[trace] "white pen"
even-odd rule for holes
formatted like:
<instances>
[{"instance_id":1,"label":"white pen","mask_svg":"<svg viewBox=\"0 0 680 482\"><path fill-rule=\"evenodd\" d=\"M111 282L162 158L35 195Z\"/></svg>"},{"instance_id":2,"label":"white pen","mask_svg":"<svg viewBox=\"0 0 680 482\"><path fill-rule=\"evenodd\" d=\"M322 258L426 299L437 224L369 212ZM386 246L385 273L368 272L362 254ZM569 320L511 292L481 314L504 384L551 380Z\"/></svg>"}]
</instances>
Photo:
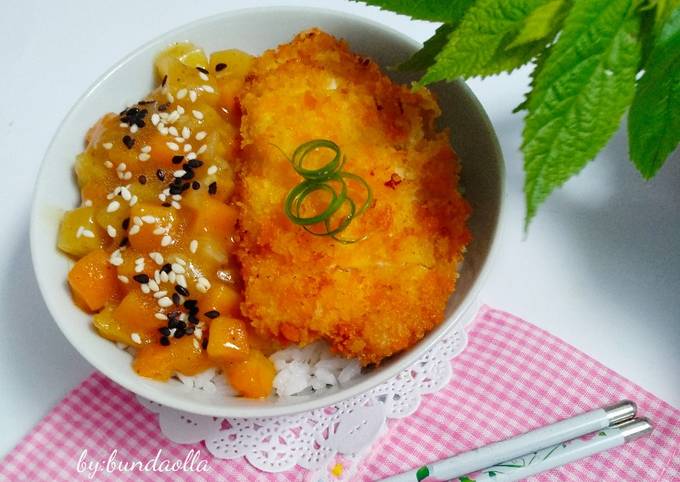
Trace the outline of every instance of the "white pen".
<instances>
[{"instance_id":1,"label":"white pen","mask_svg":"<svg viewBox=\"0 0 680 482\"><path fill-rule=\"evenodd\" d=\"M627 421L613 427L603 429L595 433L588 439L581 438L560 443L556 445L485 469L478 474L471 474L459 478L458 482L513 482L540 473L621 445L649 433L654 429L648 419L640 418Z\"/></svg>"},{"instance_id":2,"label":"white pen","mask_svg":"<svg viewBox=\"0 0 680 482\"><path fill-rule=\"evenodd\" d=\"M414 482L424 480L428 477L444 480L448 480L490 467L496 464L528 454L614 425L632 419L635 415L637 407L633 402L625 400L614 405L594 410L563 420L551 425L539 428L503 441L498 442L433 463L383 480L383 482Z\"/></svg>"}]
</instances>

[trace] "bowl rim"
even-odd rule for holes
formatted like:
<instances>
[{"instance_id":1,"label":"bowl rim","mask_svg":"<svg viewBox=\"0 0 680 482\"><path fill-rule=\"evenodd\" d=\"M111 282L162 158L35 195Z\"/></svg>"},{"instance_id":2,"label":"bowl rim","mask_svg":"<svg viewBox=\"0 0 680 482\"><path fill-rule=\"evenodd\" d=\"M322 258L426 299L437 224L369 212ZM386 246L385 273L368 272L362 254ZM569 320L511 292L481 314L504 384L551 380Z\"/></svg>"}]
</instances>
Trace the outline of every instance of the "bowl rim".
<instances>
[{"instance_id":1,"label":"bowl rim","mask_svg":"<svg viewBox=\"0 0 680 482\"><path fill-rule=\"evenodd\" d=\"M42 297L54 322L75 350L97 370L121 386L135 394L178 410L206 416L247 418L289 415L329 406L368 391L396 375L414 363L447 333L460 323L462 318L472 307L488 275L497 252L505 215L505 162L497 136L485 110L470 88L460 79L453 81L460 86L480 116L482 126L488 133L498 164L499 201L494 224L490 232L491 239L487 255L467 294L451 316L436 327L415 345L401 354L399 360L384 369L379 376L371 377L345 388L318 397L302 399L300 403L283 405L224 406L215 411L188 398L176 403L174 398L159 400L158 394L148 385L127 382L116 370L110 370L109 366L99 361L94 347L88 348L76 340L49 296L52 284L37 262L38 240L40 235L39 196L45 182L43 177L47 162L64 126L74 113L105 80L129 61L154 44L178 35L184 30L227 18L260 13L270 15L283 11L296 11L336 16L349 22L360 23L371 29L377 29L417 48L421 48L422 44L393 28L367 17L329 8L298 6L269 6L230 10L191 21L171 29L147 41L117 61L93 82L78 98L59 123L41 161L32 195L32 202L30 218L30 247L33 270Z\"/></svg>"}]
</instances>

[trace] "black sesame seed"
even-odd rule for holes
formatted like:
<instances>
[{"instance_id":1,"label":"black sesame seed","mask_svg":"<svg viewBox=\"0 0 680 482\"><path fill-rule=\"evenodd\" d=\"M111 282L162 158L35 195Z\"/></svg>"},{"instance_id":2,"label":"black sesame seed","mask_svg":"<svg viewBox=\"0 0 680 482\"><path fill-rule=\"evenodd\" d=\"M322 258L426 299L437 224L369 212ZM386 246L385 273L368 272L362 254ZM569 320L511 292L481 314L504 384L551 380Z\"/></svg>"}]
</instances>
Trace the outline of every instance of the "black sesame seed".
<instances>
[{"instance_id":1,"label":"black sesame seed","mask_svg":"<svg viewBox=\"0 0 680 482\"><path fill-rule=\"evenodd\" d=\"M147 283L151 280L150 279L148 275L141 273L143 274L138 274L134 276L133 277L134 280L142 284L146 284Z\"/></svg>"},{"instance_id":2,"label":"black sesame seed","mask_svg":"<svg viewBox=\"0 0 680 482\"><path fill-rule=\"evenodd\" d=\"M173 185L180 187L182 183L181 179L177 178L174 178L172 184Z\"/></svg>"},{"instance_id":3,"label":"black sesame seed","mask_svg":"<svg viewBox=\"0 0 680 482\"><path fill-rule=\"evenodd\" d=\"M158 169L156 172L156 177L161 181L163 181L165 178L165 173L162 169Z\"/></svg>"},{"instance_id":4,"label":"black sesame seed","mask_svg":"<svg viewBox=\"0 0 680 482\"><path fill-rule=\"evenodd\" d=\"M197 181L193 181L192 184L192 188L193 190L197 190L200 189L201 186L199 182Z\"/></svg>"},{"instance_id":5,"label":"black sesame seed","mask_svg":"<svg viewBox=\"0 0 680 482\"><path fill-rule=\"evenodd\" d=\"M183 192L187 190L190 189L191 185L191 183L187 182L183 184L182 183L181 190Z\"/></svg>"},{"instance_id":6,"label":"black sesame seed","mask_svg":"<svg viewBox=\"0 0 680 482\"><path fill-rule=\"evenodd\" d=\"M172 206L173 205L169 202L164 202L163 204L162 202L162 207L168 208Z\"/></svg>"},{"instance_id":7,"label":"black sesame seed","mask_svg":"<svg viewBox=\"0 0 680 482\"><path fill-rule=\"evenodd\" d=\"M169 346L170 344L170 342L168 336L162 336L160 339L160 344L163 346Z\"/></svg>"},{"instance_id":8,"label":"black sesame seed","mask_svg":"<svg viewBox=\"0 0 680 482\"><path fill-rule=\"evenodd\" d=\"M164 87L166 85L168 77L169 76L165 75L162 80L161 85L162 86Z\"/></svg>"},{"instance_id":9,"label":"black sesame seed","mask_svg":"<svg viewBox=\"0 0 680 482\"><path fill-rule=\"evenodd\" d=\"M173 155L172 162L173 164L177 164L181 163L184 159L184 156L182 155L175 155L174 157Z\"/></svg>"},{"instance_id":10,"label":"black sesame seed","mask_svg":"<svg viewBox=\"0 0 680 482\"><path fill-rule=\"evenodd\" d=\"M180 194L182 193L182 189L181 186L179 186L172 184L169 188L169 193L172 195Z\"/></svg>"},{"instance_id":11,"label":"black sesame seed","mask_svg":"<svg viewBox=\"0 0 680 482\"><path fill-rule=\"evenodd\" d=\"M188 317L188 321L193 324L197 324L201 321L194 315L189 315Z\"/></svg>"},{"instance_id":12,"label":"black sesame seed","mask_svg":"<svg viewBox=\"0 0 680 482\"><path fill-rule=\"evenodd\" d=\"M183 176L181 176L181 179L186 180L190 180L194 178L194 171L189 168L188 167Z\"/></svg>"},{"instance_id":13,"label":"black sesame seed","mask_svg":"<svg viewBox=\"0 0 680 482\"><path fill-rule=\"evenodd\" d=\"M223 63L218 63L215 67L215 71L218 72L219 72L227 68L227 64Z\"/></svg>"},{"instance_id":14,"label":"black sesame seed","mask_svg":"<svg viewBox=\"0 0 680 482\"><path fill-rule=\"evenodd\" d=\"M198 66L197 65L196 69L201 72L205 74L209 74L209 71L202 67Z\"/></svg>"},{"instance_id":15,"label":"black sesame seed","mask_svg":"<svg viewBox=\"0 0 680 482\"><path fill-rule=\"evenodd\" d=\"M220 312L216 310L211 310L203 314L207 317L211 319L212 319L216 318L220 316Z\"/></svg>"},{"instance_id":16,"label":"black sesame seed","mask_svg":"<svg viewBox=\"0 0 680 482\"><path fill-rule=\"evenodd\" d=\"M170 329L166 327L161 327L160 329L159 327L159 332L163 335L167 337L168 336L171 334Z\"/></svg>"},{"instance_id":17,"label":"black sesame seed","mask_svg":"<svg viewBox=\"0 0 680 482\"><path fill-rule=\"evenodd\" d=\"M203 164L203 162L197 159L193 159L188 161L187 165L192 168L198 168L202 166Z\"/></svg>"},{"instance_id":18,"label":"black sesame seed","mask_svg":"<svg viewBox=\"0 0 680 482\"><path fill-rule=\"evenodd\" d=\"M175 288L176 292L183 296L188 297L190 294L188 290L184 287L180 285L176 285Z\"/></svg>"},{"instance_id":19,"label":"black sesame seed","mask_svg":"<svg viewBox=\"0 0 680 482\"><path fill-rule=\"evenodd\" d=\"M147 183L147 179L145 175L140 175L138 178L138 180L141 185L145 185Z\"/></svg>"},{"instance_id":20,"label":"black sesame seed","mask_svg":"<svg viewBox=\"0 0 680 482\"><path fill-rule=\"evenodd\" d=\"M146 105L151 104L157 102L154 100L143 100L139 102L138 101L138 105Z\"/></svg>"},{"instance_id":21,"label":"black sesame seed","mask_svg":"<svg viewBox=\"0 0 680 482\"><path fill-rule=\"evenodd\" d=\"M163 265L161 269L162 271L169 274L172 270L172 265L169 263L167 263Z\"/></svg>"},{"instance_id":22,"label":"black sesame seed","mask_svg":"<svg viewBox=\"0 0 680 482\"><path fill-rule=\"evenodd\" d=\"M170 105L170 103L168 102L166 103L165 103L158 105L157 109L159 110L157 111L163 112L167 110Z\"/></svg>"},{"instance_id":23,"label":"black sesame seed","mask_svg":"<svg viewBox=\"0 0 680 482\"><path fill-rule=\"evenodd\" d=\"M190 309L196 307L197 303L197 300L193 299L189 299L184 301L183 306L188 309Z\"/></svg>"},{"instance_id":24,"label":"black sesame seed","mask_svg":"<svg viewBox=\"0 0 680 482\"><path fill-rule=\"evenodd\" d=\"M189 309L189 313L190 315L194 315L198 314L199 310L199 308L198 306L194 306L190 308Z\"/></svg>"},{"instance_id":25,"label":"black sesame seed","mask_svg":"<svg viewBox=\"0 0 680 482\"><path fill-rule=\"evenodd\" d=\"M168 329L173 329L177 328L178 324L178 320L174 319L169 319L167 325Z\"/></svg>"},{"instance_id":26,"label":"black sesame seed","mask_svg":"<svg viewBox=\"0 0 680 482\"><path fill-rule=\"evenodd\" d=\"M208 339L206 338L204 338L201 343L201 345L204 350L207 349L208 343Z\"/></svg>"},{"instance_id":27,"label":"black sesame seed","mask_svg":"<svg viewBox=\"0 0 680 482\"><path fill-rule=\"evenodd\" d=\"M122 139L122 141L127 148L130 149L134 146L135 140L128 135L125 135Z\"/></svg>"},{"instance_id":28,"label":"black sesame seed","mask_svg":"<svg viewBox=\"0 0 680 482\"><path fill-rule=\"evenodd\" d=\"M176 310L167 314L169 320L177 320L180 316L182 311Z\"/></svg>"},{"instance_id":29,"label":"black sesame seed","mask_svg":"<svg viewBox=\"0 0 680 482\"><path fill-rule=\"evenodd\" d=\"M128 245L129 241L128 237L123 237L120 242L119 245L119 247L124 247Z\"/></svg>"},{"instance_id":30,"label":"black sesame seed","mask_svg":"<svg viewBox=\"0 0 680 482\"><path fill-rule=\"evenodd\" d=\"M174 338L178 339L182 338L185 334L185 330L182 328L178 327L177 329L176 327L174 334Z\"/></svg>"},{"instance_id":31,"label":"black sesame seed","mask_svg":"<svg viewBox=\"0 0 680 482\"><path fill-rule=\"evenodd\" d=\"M125 218L122 222L122 227L125 231L126 230L129 228L130 221L130 218Z\"/></svg>"},{"instance_id":32,"label":"black sesame seed","mask_svg":"<svg viewBox=\"0 0 680 482\"><path fill-rule=\"evenodd\" d=\"M212 195L216 194L217 190L217 182L215 181L209 185L209 187L208 191L210 195Z\"/></svg>"},{"instance_id":33,"label":"black sesame seed","mask_svg":"<svg viewBox=\"0 0 680 482\"><path fill-rule=\"evenodd\" d=\"M177 322L178 328L182 329L182 330L186 329L187 325L185 322L180 320L180 321Z\"/></svg>"},{"instance_id":34,"label":"black sesame seed","mask_svg":"<svg viewBox=\"0 0 680 482\"><path fill-rule=\"evenodd\" d=\"M180 304L180 295L177 293L173 293L171 297L172 300L175 305L179 306Z\"/></svg>"}]
</instances>

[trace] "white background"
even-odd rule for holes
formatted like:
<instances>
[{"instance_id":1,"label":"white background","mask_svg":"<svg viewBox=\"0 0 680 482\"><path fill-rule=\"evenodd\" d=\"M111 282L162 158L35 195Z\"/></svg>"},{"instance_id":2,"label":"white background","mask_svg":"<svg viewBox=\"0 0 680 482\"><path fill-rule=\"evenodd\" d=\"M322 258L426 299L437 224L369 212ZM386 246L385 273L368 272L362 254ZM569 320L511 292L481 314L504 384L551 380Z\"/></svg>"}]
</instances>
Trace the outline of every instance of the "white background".
<instances>
[{"instance_id":1,"label":"white background","mask_svg":"<svg viewBox=\"0 0 680 482\"><path fill-rule=\"evenodd\" d=\"M510 113L527 88L527 69L512 74L468 82L489 114L499 136L507 164L507 198L504 233L490 277L482 293L482 301L514 313L554 333L669 402L680 407L680 164L677 153L654 181L644 182L627 160L626 135L621 130L598 158L543 206L525 241L523 237L522 159L519 151L522 117ZM371 17L424 42L436 26L341 0L294 2L207 0L193 2L169 0L55 1L23 0L3 3L0 18L0 154L1 158L0 205L3 209L0 247L0 456L10 450L55 403L93 370L60 334L40 297L33 274L28 243L28 219L34 181L43 153L63 116L83 91L115 62L146 41L191 20L232 9L261 5L295 4L323 6Z\"/></svg>"}]
</instances>

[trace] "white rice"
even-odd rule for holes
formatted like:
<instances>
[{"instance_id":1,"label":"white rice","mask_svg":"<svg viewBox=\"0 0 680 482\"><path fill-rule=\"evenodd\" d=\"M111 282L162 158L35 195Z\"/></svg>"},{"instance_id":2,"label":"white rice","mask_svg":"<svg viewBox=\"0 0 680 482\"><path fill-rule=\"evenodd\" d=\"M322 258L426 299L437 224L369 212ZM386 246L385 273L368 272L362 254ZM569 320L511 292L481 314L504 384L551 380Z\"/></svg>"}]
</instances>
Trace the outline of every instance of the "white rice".
<instances>
[{"instance_id":1,"label":"white rice","mask_svg":"<svg viewBox=\"0 0 680 482\"><path fill-rule=\"evenodd\" d=\"M269 358L274 364L276 371L273 386L278 397L289 397L316 394L340 386L344 386L359 376L361 372L361 364L356 360L343 358L333 354L325 341L318 341L303 348L292 346L274 353ZM176 373L175 377L185 389L202 391L211 394L217 394L227 397L238 395L236 391L231 387L219 369L212 368L194 376L188 376ZM125 350L134 354L134 349L129 348ZM118 344L119 348L128 348L122 344Z\"/></svg>"}]
</instances>

